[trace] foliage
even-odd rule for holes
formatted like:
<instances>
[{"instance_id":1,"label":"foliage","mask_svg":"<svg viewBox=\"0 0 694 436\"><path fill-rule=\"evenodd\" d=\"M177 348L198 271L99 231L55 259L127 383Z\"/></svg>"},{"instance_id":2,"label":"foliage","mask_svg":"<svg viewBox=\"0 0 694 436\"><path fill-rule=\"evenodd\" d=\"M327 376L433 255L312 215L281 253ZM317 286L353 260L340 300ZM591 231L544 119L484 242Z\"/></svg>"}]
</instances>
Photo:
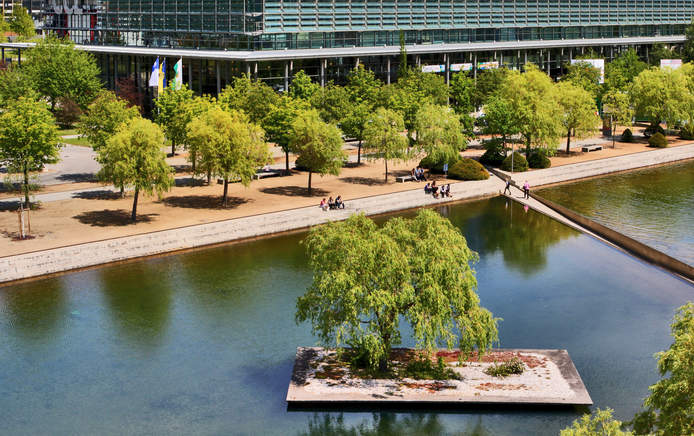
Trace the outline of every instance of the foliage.
<instances>
[{"instance_id":1,"label":"foliage","mask_svg":"<svg viewBox=\"0 0 694 436\"><path fill-rule=\"evenodd\" d=\"M506 157L502 163L501 168L503 171L521 172L527 171L529 167L528 161L526 159L522 154L518 152L514 152Z\"/></svg>"},{"instance_id":2,"label":"foliage","mask_svg":"<svg viewBox=\"0 0 694 436\"><path fill-rule=\"evenodd\" d=\"M279 102L280 96L268 85L262 81L258 80L253 80L247 75L234 78L231 85L226 86L218 96L218 101L222 108L226 110L242 110L248 115L251 122L257 124L261 124L263 120L270 111L271 107Z\"/></svg>"},{"instance_id":3,"label":"foliage","mask_svg":"<svg viewBox=\"0 0 694 436\"><path fill-rule=\"evenodd\" d=\"M621 136L621 141L624 142L629 143L633 142L634 138L633 139L633 134L631 130L631 129L628 128L624 130Z\"/></svg>"},{"instance_id":4,"label":"foliage","mask_svg":"<svg viewBox=\"0 0 694 436\"><path fill-rule=\"evenodd\" d=\"M268 139L273 142L285 152L285 170L289 173L289 158L291 135L291 128L293 123L300 114L310 110L310 105L304 100L298 99L285 95L278 99L276 103L270 106L269 111L263 121L262 126L266 131Z\"/></svg>"},{"instance_id":5,"label":"foliage","mask_svg":"<svg viewBox=\"0 0 694 436\"><path fill-rule=\"evenodd\" d=\"M679 137L682 139L686 140L690 140L694 139L694 129L692 125L686 125L681 128L680 131Z\"/></svg>"},{"instance_id":6,"label":"foliage","mask_svg":"<svg viewBox=\"0 0 694 436\"><path fill-rule=\"evenodd\" d=\"M595 131L599 120L594 98L588 91L569 82L562 82L557 85L558 89L558 100L562 110L562 114L561 123L567 135L567 145L566 152L570 153L570 142L572 134L579 138L585 137Z\"/></svg>"},{"instance_id":7,"label":"foliage","mask_svg":"<svg viewBox=\"0 0 694 436\"><path fill-rule=\"evenodd\" d=\"M544 152L540 151L533 151L528 159L528 164L530 168L539 169L549 168L551 165L551 160L546 156Z\"/></svg>"},{"instance_id":8,"label":"foliage","mask_svg":"<svg viewBox=\"0 0 694 436\"><path fill-rule=\"evenodd\" d=\"M456 113L466 115L476 110L476 108L473 103L475 88L475 81L465 72L459 72L452 75L450 82L450 92L452 99L452 105Z\"/></svg>"},{"instance_id":9,"label":"foliage","mask_svg":"<svg viewBox=\"0 0 694 436\"><path fill-rule=\"evenodd\" d=\"M690 117L692 102L692 94L688 88L687 78L683 72L679 70L653 68L642 71L635 79L630 89L630 94L637 114L649 118L653 124L658 124L662 121L666 122L669 127L681 120L685 120Z\"/></svg>"},{"instance_id":10,"label":"foliage","mask_svg":"<svg viewBox=\"0 0 694 436\"><path fill-rule=\"evenodd\" d=\"M442 356L438 356L436 365L433 364L431 358L426 354L420 358L411 360L406 366L403 372L403 376L409 378L417 380L459 380L460 376L451 368L447 367Z\"/></svg>"},{"instance_id":11,"label":"foliage","mask_svg":"<svg viewBox=\"0 0 694 436\"><path fill-rule=\"evenodd\" d=\"M598 409L592 414L586 414L573 422L572 426L561 430L560 436L632 436L633 433L620 430L622 423L612 417L613 410L608 408L603 410Z\"/></svg>"},{"instance_id":12,"label":"foliage","mask_svg":"<svg viewBox=\"0 0 694 436\"><path fill-rule=\"evenodd\" d=\"M523 374L525 368L524 364L519 357L514 356L509 360L505 362L498 364L496 362L485 370L485 373L491 376L496 377L506 377L510 375L518 375Z\"/></svg>"},{"instance_id":13,"label":"foliage","mask_svg":"<svg viewBox=\"0 0 694 436\"><path fill-rule=\"evenodd\" d=\"M128 123L122 123L113 136L108 139L103 147L98 149L97 160L102 167L99 173L100 179L109 181L118 187L125 187L129 186L134 188L134 195L131 220L136 222L137 212L137 204L140 192L150 195L156 193L161 195L172 187L174 183L171 167L166 163L164 154L161 150L164 140L164 135L161 129L155 124L148 120L139 117L131 119Z\"/></svg>"},{"instance_id":14,"label":"foliage","mask_svg":"<svg viewBox=\"0 0 694 436\"><path fill-rule=\"evenodd\" d=\"M330 82L326 87L320 88L317 92L313 94L311 101L311 106L318 110L322 119L326 122L336 124L342 124L352 108L349 98L349 94L346 88L341 86L337 86Z\"/></svg>"},{"instance_id":15,"label":"foliage","mask_svg":"<svg viewBox=\"0 0 694 436\"><path fill-rule=\"evenodd\" d=\"M683 61L688 63L694 61L694 16L691 22L687 27L685 31L685 35L686 39L682 49L682 53Z\"/></svg>"},{"instance_id":16,"label":"foliage","mask_svg":"<svg viewBox=\"0 0 694 436\"><path fill-rule=\"evenodd\" d=\"M600 93L600 83L601 73L599 69L587 62L578 62L567 65L567 74L561 80L565 82L568 82L589 92L593 99L596 100Z\"/></svg>"},{"instance_id":17,"label":"foliage","mask_svg":"<svg viewBox=\"0 0 694 436\"><path fill-rule=\"evenodd\" d=\"M61 127L72 127L79 119L82 114L82 111L78 104L68 97L63 97L59 99L55 113L56 120Z\"/></svg>"},{"instance_id":18,"label":"foliage","mask_svg":"<svg viewBox=\"0 0 694 436\"><path fill-rule=\"evenodd\" d=\"M172 80L170 86L164 89L162 93L155 99L155 105L157 110L154 118L156 123L161 127L166 137L171 143L171 155L175 155L176 146L185 142L187 135L187 126L191 121L193 117L193 92L185 84L179 89L175 89Z\"/></svg>"},{"instance_id":19,"label":"foliage","mask_svg":"<svg viewBox=\"0 0 694 436\"><path fill-rule=\"evenodd\" d=\"M22 6L20 2L14 5L12 14L9 20L9 29L13 32L24 38L31 38L36 34L33 20L27 9Z\"/></svg>"},{"instance_id":20,"label":"foliage","mask_svg":"<svg viewBox=\"0 0 694 436\"><path fill-rule=\"evenodd\" d=\"M439 161L433 160L431 156L426 156L419 161L419 166L430 171L430 173L443 174L444 172L443 168L446 163L450 164L449 165L449 169L454 164L462 159L461 155L457 155L451 160L445 160L445 157L442 157Z\"/></svg>"},{"instance_id":21,"label":"foliage","mask_svg":"<svg viewBox=\"0 0 694 436\"><path fill-rule=\"evenodd\" d=\"M694 364L694 303L690 302L678 309L671 325L671 331L674 341L668 350L660 352L655 355L658 360L658 371L663 378L649 388L651 392L644 402L646 410L638 414L633 422L634 429L637 434L655 433L657 435L677 435L694 434L694 403L691 399L694 395L694 372L692 368Z\"/></svg>"},{"instance_id":22,"label":"foliage","mask_svg":"<svg viewBox=\"0 0 694 436\"><path fill-rule=\"evenodd\" d=\"M47 98L53 111L60 97L69 97L83 108L93 101L102 87L99 77L99 69L93 55L83 50L77 50L72 42L49 36L36 43L34 47L27 50L27 61L22 66L34 87L40 95Z\"/></svg>"},{"instance_id":23,"label":"foliage","mask_svg":"<svg viewBox=\"0 0 694 436\"><path fill-rule=\"evenodd\" d=\"M0 69L0 108L5 107L12 102L20 97L24 97L33 99L37 99L38 95L34 89L30 78L22 68L12 66L5 70Z\"/></svg>"},{"instance_id":24,"label":"foliage","mask_svg":"<svg viewBox=\"0 0 694 436\"><path fill-rule=\"evenodd\" d=\"M116 96L113 92L104 90L100 92L96 98L88 107L86 112L80 118L77 128L79 134L85 136L96 151L103 147L108 139L114 134L120 125L129 121L139 116L137 109L133 107L129 107L126 101Z\"/></svg>"},{"instance_id":25,"label":"foliage","mask_svg":"<svg viewBox=\"0 0 694 436\"><path fill-rule=\"evenodd\" d=\"M310 101L319 90L320 86L312 81L310 77L302 70L299 70L294 76L289 87L289 94L292 98L305 100L306 101Z\"/></svg>"},{"instance_id":26,"label":"foliage","mask_svg":"<svg viewBox=\"0 0 694 436\"><path fill-rule=\"evenodd\" d=\"M144 93L138 89L134 75L127 77L119 77L115 83L115 91L118 96L126 101L129 106L137 107L138 111L142 114L144 101Z\"/></svg>"},{"instance_id":27,"label":"foliage","mask_svg":"<svg viewBox=\"0 0 694 436\"><path fill-rule=\"evenodd\" d=\"M383 159L385 164L385 179L386 183L388 179L388 160L404 160L409 156L407 139L402 134L404 127L404 122L402 116L397 112L383 108L378 108L372 118L368 122L364 130L365 146L370 154L369 159Z\"/></svg>"},{"instance_id":28,"label":"foliage","mask_svg":"<svg viewBox=\"0 0 694 436\"><path fill-rule=\"evenodd\" d=\"M494 69L484 70L478 74L475 83L475 89L472 98L472 103L475 108L479 108L488 103L488 99L500 89L508 76L509 70L505 68Z\"/></svg>"},{"instance_id":29,"label":"foliage","mask_svg":"<svg viewBox=\"0 0 694 436\"><path fill-rule=\"evenodd\" d=\"M504 153L503 148L499 147L495 147L493 148L488 148L482 155L479 160L481 164L496 167L500 167L507 156Z\"/></svg>"},{"instance_id":30,"label":"foliage","mask_svg":"<svg viewBox=\"0 0 694 436\"><path fill-rule=\"evenodd\" d=\"M611 132L613 139L618 125L629 126L632 124L632 120L634 113L628 94L624 92L612 89L603 95L603 111L605 116L611 120ZM629 129L629 133L631 136L631 132ZM631 142L631 138L630 140L626 142Z\"/></svg>"},{"instance_id":31,"label":"foliage","mask_svg":"<svg viewBox=\"0 0 694 436\"><path fill-rule=\"evenodd\" d=\"M189 125L189 140L194 143L200 159L200 166L208 170L211 175L221 177L224 181L223 206L227 207L228 189L229 180L239 179L244 186L249 186L252 179L258 168L270 161L270 153L264 138L264 133L260 127L250 122L248 117L245 113L233 110L229 113L217 106L213 107L194 118Z\"/></svg>"},{"instance_id":32,"label":"foliage","mask_svg":"<svg viewBox=\"0 0 694 436\"><path fill-rule=\"evenodd\" d=\"M664 137L666 132L660 124L651 124L645 129L644 129L643 133L646 138L649 138L656 133L661 133Z\"/></svg>"},{"instance_id":33,"label":"foliage","mask_svg":"<svg viewBox=\"0 0 694 436\"><path fill-rule=\"evenodd\" d=\"M501 142L502 150L506 147L506 143L509 137L516 135L520 132L520 127L517 116L511 103L503 98L495 95L490 97L487 104L484 106L486 126L484 131L489 134L501 136Z\"/></svg>"},{"instance_id":34,"label":"foliage","mask_svg":"<svg viewBox=\"0 0 694 436\"><path fill-rule=\"evenodd\" d=\"M291 150L298 154L303 164L308 170L309 174L308 181L308 193L311 194L311 176L313 172L323 175L327 174L338 175L341 169L343 161L346 157L342 149L343 143L340 130L336 126L323 122L316 110L300 112L291 125L289 144Z\"/></svg>"},{"instance_id":35,"label":"foliage","mask_svg":"<svg viewBox=\"0 0 694 436\"><path fill-rule=\"evenodd\" d=\"M605 67L605 80L607 89L626 91L635 78L643 71L649 67L645 62L641 61L635 49L631 48L621 53L616 59L611 62L607 63Z\"/></svg>"},{"instance_id":36,"label":"foliage","mask_svg":"<svg viewBox=\"0 0 694 436\"><path fill-rule=\"evenodd\" d=\"M59 147L57 129L53 117L46 107L45 103L24 97L21 97L11 103L0 114L0 163L6 166L9 172L20 172L23 176L23 187L26 206L29 206L29 171L41 170L45 164L58 162L59 158Z\"/></svg>"},{"instance_id":37,"label":"foliage","mask_svg":"<svg viewBox=\"0 0 694 436\"><path fill-rule=\"evenodd\" d=\"M673 48L669 48L661 43L657 43L652 45L652 46L648 52L648 61L651 66L659 67L661 59L670 59L679 58L682 56L677 49Z\"/></svg>"},{"instance_id":38,"label":"foliage","mask_svg":"<svg viewBox=\"0 0 694 436\"><path fill-rule=\"evenodd\" d=\"M451 166L448 171L447 176L449 179L466 180L485 180L489 178L489 174L483 166L478 162L472 159L464 158Z\"/></svg>"},{"instance_id":39,"label":"foliage","mask_svg":"<svg viewBox=\"0 0 694 436\"><path fill-rule=\"evenodd\" d=\"M415 128L417 132L417 148L428 156L434 161L442 161L452 163L457 157L460 151L465 150L467 146L467 138L464 137L460 123L459 116L448 107L425 103L419 110L416 115L415 124Z\"/></svg>"},{"instance_id":40,"label":"foliage","mask_svg":"<svg viewBox=\"0 0 694 436\"><path fill-rule=\"evenodd\" d=\"M483 353L498 340L497 319L488 311L480 306L477 294L475 274L470 264L478 259L477 254L469 249L459 229L432 210L424 209L413 219L395 218L380 227L363 215L354 215L343 222L335 222L313 229L305 241L313 273L313 284L297 302L296 322L310 321L314 332L326 344L354 343L368 354L369 367L387 369L389 350L401 341L399 325L401 321L409 323L418 347L432 352L441 342L450 348L456 344L466 353L476 348Z\"/></svg>"},{"instance_id":41,"label":"foliage","mask_svg":"<svg viewBox=\"0 0 694 436\"><path fill-rule=\"evenodd\" d=\"M668 142L666 137L661 133L657 132L648 139L648 143L650 147L662 148L666 148L668 146Z\"/></svg>"},{"instance_id":42,"label":"foliage","mask_svg":"<svg viewBox=\"0 0 694 436\"><path fill-rule=\"evenodd\" d=\"M366 126L373 114L373 108L367 103L361 103L359 104L351 105L346 116L342 121L341 125L342 129L347 136L357 139L359 141L357 162L361 164L361 157L362 143Z\"/></svg>"},{"instance_id":43,"label":"foliage","mask_svg":"<svg viewBox=\"0 0 694 436\"><path fill-rule=\"evenodd\" d=\"M366 69L360 64L357 68L350 71L345 88L347 92L349 100L352 104L366 104L372 107L376 105L380 95L380 90L384 83L377 79L372 71Z\"/></svg>"}]
</instances>

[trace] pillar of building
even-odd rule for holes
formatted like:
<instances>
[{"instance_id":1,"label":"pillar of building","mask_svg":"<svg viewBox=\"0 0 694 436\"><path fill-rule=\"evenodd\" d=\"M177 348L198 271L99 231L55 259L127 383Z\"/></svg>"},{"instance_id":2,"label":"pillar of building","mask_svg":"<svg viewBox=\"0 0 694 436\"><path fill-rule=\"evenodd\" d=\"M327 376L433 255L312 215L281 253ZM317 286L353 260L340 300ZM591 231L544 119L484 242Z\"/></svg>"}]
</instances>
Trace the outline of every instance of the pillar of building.
<instances>
[{"instance_id":1,"label":"pillar of building","mask_svg":"<svg viewBox=\"0 0 694 436\"><path fill-rule=\"evenodd\" d=\"M193 65L192 60L190 60L188 66L188 85L189 89L193 90Z\"/></svg>"},{"instance_id":2,"label":"pillar of building","mask_svg":"<svg viewBox=\"0 0 694 436\"><path fill-rule=\"evenodd\" d=\"M289 64L286 60L284 63L284 92L286 93L288 92L289 80Z\"/></svg>"},{"instance_id":3,"label":"pillar of building","mask_svg":"<svg viewBox=\"0 0 694 436\"><path fill-rule=\"evenodd\" d=\"M450 57L448 54L444 54L445 72L445 80L447 85L451 84L450 83Z\"/></svg>"},{"instance_id":4,"label":"pillar of building","mask_svg":"<svg viewBox=\"0 0 694 436\"><path fill-rule=\"evenodd\" d=\"M0 59L4 64L5 58L5 50L3 46L1 49L0 47L1 54L0 52L1 59Z\"/></svg>"},{"instance_id":5,"label":"pillar of building","mask_svg":"<svg viewBox=\"0 0 694 436\"><path fill-rule=\"evenodd\" d=\"M115 89L118 78L118 56L114 54L113 61L113 89Z\"/></svg>"},{"instance_id":6,"label":"pillar of building","mask_svg":"<svg viewBox=\"0 0 694 436\"><path fill-rule=\"evenodd\" d=\"M547 73L550 74L551 72L551 50L548 49L547 54Z\"/></svg>"},{"instance_id":7,"label":"pillar of building","mask_svg":"<svg viewBox=\"0 0 694 436\"><path fill-rule=\"evenodd\" d=\"M21 49L18 48L17 50L18 56L18 65L21 66Z\"/></svg>"},{"instance_id":8,"label":"pillar of building","mask_svg":"<svg viewBox=\"0 0 694 436\"><path fill-rule=\"evenodd\" d=\"M326 60L324 59L320 59L320 83L321 87L325 87L325 74Z\"/></svg>"},{"instance_id":9,"label":"pillar of building","mask_svg":"<svg viewBox=\"0 0 694 436\"><path fill-rule=\"evenodd\" d=\"M198 78L199 76L198 82L199 80L198 86L198 90L200 95L202 95L203 86L203 82L205 78L207 71L205 70L204 74L203 71L204 61L201 59L199 61L199 73Z\"/></svg>"},{"instance_id":10,"label":"pillar of building","mask_svg":"<svg viewBox=\"0 0 694 436\"><path fill-rule=\"evenodd\" d=\"M216 84L217 94L218 96L221 92L221 72L219 60L215 60L216 80Z\"/></svg>"},{"instance_id":11,"label":"pillar of building","mask_svg":"<svg viewBox=\"0 0 694 436\"><path fill-rule=\"evenodd\" d=\"M140 57L138 56L136 57L135 58L135 84L137 91L141 90L142 86L141 70L140 61Z\"/></svg>"},{"instance_id":12,"label":"pillar of building","mask_svg":"<svg viewBox=\"0 0 694 436\"><path fill-rule=\"evenodd\" d=\"M251 68L250 63L247 62L246 65L246 74L249 78L251 73Z\"/></svg>"},{"instance_id":13,"label":"pillar of building","mask_svg":"<svg viewBox=\"0 0 694 436\"><path fill-rule=\"evenodd\" d=\"M258 77L258 62L254 62L254 78L257 79Z\"/></svg>"},{"instance_id":14,"label":"pillar of building","mask_svg":"<svg viewBox=\"0 0 694 436\"><path fill-rule=\"evenodd\" d=\"M355 69L357 69L359 66L360 61L359 57L356 57L355 65Z\"/></svg>"},{"instance_id":15,"label":"pillar of building","mask_svg":"<svg viewBox=\"0 0 694 436\"><path fill-rule=\"evenodd\" d=\"M474 56L473 67L473 78L476 79L477 75L477 55L475 52Z\"/></svg>"},{"instance_id":16,"label":"pillar of building","mask_svg":"<svg viewBox=\"0 0 694 436\"><path fill-rule=\"evenodd\" d=\"M387 78L386 79L387 84L390 84L391 82L391 60L389 56L386 59Z\"/></svg>"}]
</instances>

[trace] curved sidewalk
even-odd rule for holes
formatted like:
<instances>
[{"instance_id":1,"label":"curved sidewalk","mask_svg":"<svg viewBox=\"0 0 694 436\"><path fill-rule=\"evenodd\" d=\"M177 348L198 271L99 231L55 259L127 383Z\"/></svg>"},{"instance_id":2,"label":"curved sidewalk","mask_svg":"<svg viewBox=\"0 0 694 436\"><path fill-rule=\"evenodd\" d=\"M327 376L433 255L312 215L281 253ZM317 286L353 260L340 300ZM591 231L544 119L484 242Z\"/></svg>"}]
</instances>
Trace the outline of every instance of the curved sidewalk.
<instances>
[{"instance_id":1,"label":"curved sidewalk","mask_svg":"<svg viewBox=\"0 0 694 436\"><path fill-rule=\"evenodd\" d=\"M362 212L368 215L380 214L474 198L494 196L503 191L503 182L496 176L483 181L459 182L452 185L453 198L444 200L425 195L420 187L415 190L349 200L345 210L325 212L314 206L185 227L64 247L12 256L0 257L0 283L130 259L199 247L293 230L302 229L332 221L345 219L352 214ZM694 158L694 144L670 149L658 150L575 164L524 173L517 179L528 180L533 187L648 166Z\"/></svg>"}]
</instances>

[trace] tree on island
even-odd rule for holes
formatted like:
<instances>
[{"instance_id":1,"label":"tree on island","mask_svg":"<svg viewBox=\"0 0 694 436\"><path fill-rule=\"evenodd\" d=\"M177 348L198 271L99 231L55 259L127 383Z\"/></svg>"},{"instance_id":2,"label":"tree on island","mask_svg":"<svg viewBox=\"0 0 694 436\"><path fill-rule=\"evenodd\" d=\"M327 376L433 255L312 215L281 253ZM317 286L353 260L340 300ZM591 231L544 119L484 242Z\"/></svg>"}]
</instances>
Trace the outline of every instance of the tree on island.
<instances>
[{"instance_id":1,"label":"tree on island","mask_svg":"<svg viewBox=\"0 0 694 436\"><path fill-rule=\"evenodd\" d=\"M313 173L338 175L346 157L342 149L343 144L341 131L335 126L321 120L318 111L312 110L301 112L292 123L290 133L289 146L294 153L298 154L297 165L308 170L308 195L312 194L311 179Z\"/></svg>"},{"instance_id":2,"label":"tree on island","mask_svg":"<svg viewBox=\"0 0 694 436\"><path fill-rule=\"evenodd\" d=\"M54 118L48 110L45 103L27 98L22 97L10 103L7 108L3 110L0 116L0 162L7 166L9 172L20 172L23 177L23 189L26 207L30 206L29 191L29 172L41 170L45 164L54 163L59 160L59 147L57 128Z\"/></svg>"},{"instance_id":3,"label":"tree on island","mask_svg":"<svg viewBox=\"0 0 694 436\"><path fill-rule=\"evenodd\" d=\"M242 112L236 111L227 112L218 107L213 107L194 119L189 125L189 140L196 145L196 149L199 154L200 164L203 168L208 168L211 174L220 177L224 180L224 188L222 200L223 207L227 208L228 198L228 185L230 180L238 178L245 187L249 186L259 167L269 162L271 156L267 144L264 139L264 132L260 127L250 122L247 115Z\"/></svg>"},{"instance_id":4,"label":"tree on island","mask_svg":"<svg viewBox=\"0 0 694 436\"><path fill-rule=\"evenodd\" d=\"M172 81L170 86L166 88L155 100L155 104L156 110L154 119L164 132L166 137L171 143L171 156L175 156L176 147L181 144L186 140L188 123L192 120L194 114L192 106L193 100L193 93L185 84L179 89L175 89Z\"/></svg>"},{"instance_id":5,"label":"tree on island","mask_svg":"<svg viewBox=\"0 0 694 436\"><path fill-rule=\"evenodd\" d=\"M408 141L406 137L402 135L404 127L403 117L397 112L380 107L366 125L364 132L365 144L370 160L383 159L385 166L385 182L388 182L388 160L404 160L409 156L408 149Z\"/></svg>"},{"instance_id":6,"label":"tree on island","mask_svg":"<svg viewBox=\"0 0 694 436\"><path fill-rule=\"evenodd\" d=\"M387 370L390 350L401 342L400 321L410 324L418 348L433 352L441 343L450 348L457 345L465 354L476 350L484 354L498 339L498 319L479 305L475 273L470 264L478 259L477 254L469 249L461 232L446 219L432 210L423 209L413 219L393 218L381 227L363 215L354 215L344 222L330 223L312 230L304 242L313 272L313 283L304 295L297 300L296 322L310 321L314 332L326 346L350 346L370 369Z\"/></svg>"},{"instance_id":7,"label":"tree on island","mask_svg":"<svg viewBox=\"0 0 694 436\"><path fill-rule=\"evenodd\" d=\"M122 124L111 138L107 140L105 146L98 150L97 160L102 166L98 176L103 180L108 180L118 187L132 186L134 190L134 196L131 217L132 222L137 220L137 207L140 191L152 196L155 192L160 195L169 190L174 183L172 168L165 162L165 154L160 150L164 142L164 134L157 125L148 120L139 117L131 120L126 124Z\"/></svg>"}]
</instances>

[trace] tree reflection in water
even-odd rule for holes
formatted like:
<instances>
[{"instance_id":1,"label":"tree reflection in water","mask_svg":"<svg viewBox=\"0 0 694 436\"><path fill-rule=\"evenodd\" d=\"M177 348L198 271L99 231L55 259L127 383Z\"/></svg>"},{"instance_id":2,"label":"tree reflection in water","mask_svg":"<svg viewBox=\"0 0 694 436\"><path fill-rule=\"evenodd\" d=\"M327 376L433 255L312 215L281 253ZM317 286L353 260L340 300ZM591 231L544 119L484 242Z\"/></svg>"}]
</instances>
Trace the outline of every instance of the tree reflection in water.
<instances>
[{"instance_id":1,"label":"tree reflection in water","mask_svg":"<svg viewBox=\"0 0 694 436\"><path fill-rule=\"evenodd\" d=\"M425 413L401 415L393 413L373 413L372 419L364 419L361 423L354 425L345 424L342 412L336 416L327 413L323 414L316 413L313 417L309 419L307 431L298 433L302 436L389 436L409 436L451 434L456 434L462 436L486 436L490 434L483 428L480 417L473 427L456 433L446 432L444 426L440 423L438 415L434 413Z\"/></svg>"}]
</instances>

